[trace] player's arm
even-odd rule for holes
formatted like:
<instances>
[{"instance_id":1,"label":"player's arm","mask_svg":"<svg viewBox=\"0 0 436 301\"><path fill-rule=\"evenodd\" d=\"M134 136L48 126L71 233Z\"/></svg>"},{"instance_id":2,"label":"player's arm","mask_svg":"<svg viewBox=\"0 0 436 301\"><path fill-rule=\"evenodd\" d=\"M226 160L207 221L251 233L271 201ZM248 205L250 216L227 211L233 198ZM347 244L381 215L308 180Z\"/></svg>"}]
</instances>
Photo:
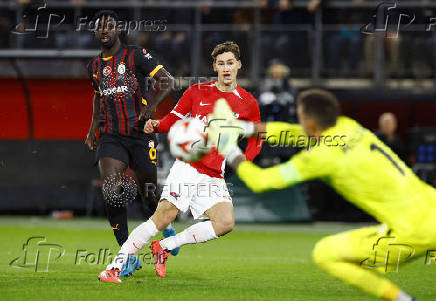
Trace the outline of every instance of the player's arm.
<instances>
[{"instance_id":1,"label":"player's arm","mask_svg":"<svg viewBox=\"0 0 436 301\"><path fill-rule=\"evenodd\" d=\"M242 136L249 139L253 138L252 141L256 141L256 145L258 145L260 141L264 140L268 143L278 146L306 147L309 143L315 144L317 140L313 137L312 139L306 136L301 126L297 124L291 124L283 122L263 122L257 123L249 121L235 120L231 117L225 118L217 117L210 113L210 120L217 133L230 129Z\"/></svg>"},{"instance_id":2,"label":"player's arm","mask_svg":"<svg viewBox=\"0 0 436 301\"><path fill-rule=\"evenodd\" d=\"M257 138L259 137L252 137L248 138L247 146L245 152L245 156L248 161L253 161L255 158L260 152L262 147L263 141L264 140ZM260 112L259 107L257 101L256 101L253 96L252 101L253 99L253 104L251 112L247 120L256 124L260 122Z\"/></svg>"},{"instance_id":3,"label":"player's arm","mask_svg":"<svg viewBox=\"0 0 436 301\"><path fill-rule=\"evenodd\" d=\"M136 48L134 56L135 68L145 76L153 78L156 82L157 86L157 91L148 99L143 99L143 106L139 118L141 120L145 120L151 118L154 114L158 105L171 94L173 86L174 88L174 79L168 71L160 64L154 59L152 55L144 49Z\"/></svg>"},{"instance_id":4,"label":"player's arm","mask_svg":"<svg viewBox=\"0 0 436 301\"><path fill-rule=\"evenodd\" d=\"M283 122L279 128L280 123L272 122L255 124L250 122L235 120L231 118L232 114L231 108L224 99L219 99L215 105L213 113L209 115L210 119L208 132L213 145L215 146L220 154L225 156L226 160L250 189L257 193L272 189L280 189L313 178L327 176L334 170L334 166L328 161L335 162L335 158L332 158L333 154L329 148L325 148L319 147L310 151L303 151L296 155L289 162L272 167L263 169L248 161L246 159L237 145L237 136L242 132L247 136L256 136L260 133L266 133L266 135L276 135L283 130L289 130L294 129L296 134L303 131L299 128ZM211 122L216 119L215 125Z\"/></svg>"},{"instance_id":5,"label":"player's arm","mask_svg":"<svg viewBox=\"0 0 436 301\"><path fill-rule=\"evenodd\" d=\"M328 176L332 171L333 166L325 160L330 157L330 153L325 153L325 149L320 149L310 151L312 152L303 151L294 156L292 159L284 163L268 168L260 168L253 163L245 160L245 156L237 155L232 157L231 150L227 156L233 169L235 169L239 177L253 192L258 193L274 189L282 189L286 187L291 186L306 180Z\"/></svg>"},{"instance_id":6,"label":"player's arm","mask_svg":"<svg viewBox=\"0 0 436 301\"><path fill-rule=\"evenodd\" d=\"M96 75L94 75L91 61L87 66L88 76L91 81L94 90L93 105L93 111L91 123L85 142L85 143L90 150L94 150L96 142L96 132L98 128L100 119L100 112L101 96L98 85L95 79Z\"/></svg>"},{"instance_id":7,"label":"player's arm","mask_svg":"<svg viewBox=\"0 0 436 301\"><path fill-rule=\"evenodd\" d=\"M189 87L185 92L171 112L169 113L160 120L148 120L144 128L144 133L151 133L155 132L162 133L167 133L173 124L177 121L184 118L191 112L192 106L192 96L193 90L192 92L193 87Z\"/></svg>"},{"instance_id":8,"label":"player's arm","mask_svg":"<svg viewBox=\"0 0 436 301\"><path fill-rule=\"evenodd\" d=\"M262 133L256 133L259 135L265 135L264 139L271 144L283 146L304 147L308 145L309 139L305 134L301 125L297 124L292 124L284 122L267 122L264 128L266 132Z\"/></svg>"},{"instance_id":9,"label":"player's arm","mask_svg":"<svg viewBox=\"0 0 436 301\"><path fill-rule=\"evenodd\" d=\"M248 121L238 121L234 126L238 128L243 137L251 137L260 140L264 140L270 144L282 146L305 147L309 144L310 138L306 136L300 124L291 124L284 122L277 122L275 121L263 123L255 123ZM311 142L312 143L316 142L314 138Z\"/></svg>"},{"instance_id":10,"label":"player's arm","mask_svg":"<svg viewBox=\"0 0 436 301\"><path fill-rule=\"evenodd\" d=\"M153 117L159 104L169 96L172 92L172 87L174 87L174 79L169 72L162 67L156 72L153 76L157 83L157 92L153 94L152 98L148 100L145 100L144 106L142 110L139 118L145 120Z\"/></svg>"},{"instance_id":11,"label":"player's arm","mask_svg":"<svg viewBox=\"0 0 436 301\"><path fill-rule=\"evenodd\" d=\"M213 140L217 140L219 136L225 132L232 132L247 138L252 137L259 139L265 140L269 143L282 146L297 146L302 147L307 145L310 139L305 135L301 126L296 124L291 124L283 122L278 122L256 123L251 121L239 120L234 119L232 110L225 99L219 99L215 105L213 113L209 114L208 118L209 120L209 133L213 135Z\"/></svg>"},{"instance_id":12,"label":"player's arm","mask_svg":"<svg viewBox=\"0 0 436 301\"><path fill-rule=\"evenodd\" d=\"M91 151L95 149L96 139L96 132L98 128L100 119L100 109L101 97L100 95L97 91L94 95L93 100L93 111L91 123L85 142L85 143Z\"/></svg>"}]
</instances>

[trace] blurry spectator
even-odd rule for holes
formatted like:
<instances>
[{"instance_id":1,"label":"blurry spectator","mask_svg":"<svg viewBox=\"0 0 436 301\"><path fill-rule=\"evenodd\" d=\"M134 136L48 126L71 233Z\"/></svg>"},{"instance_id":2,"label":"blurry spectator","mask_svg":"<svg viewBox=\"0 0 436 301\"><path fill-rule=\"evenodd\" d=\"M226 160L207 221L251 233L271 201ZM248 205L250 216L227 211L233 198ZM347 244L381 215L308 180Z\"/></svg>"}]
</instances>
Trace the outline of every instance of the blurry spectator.
<instances>
[{"instance_id":1,"label":"blurry spectator","mask_svg":"<svg viewBox=\"0 0 436 301\"><path fill-rule=\"evenodd\" d=\"M216 75L210 67L211 61L210 54L216 45L223 42L227 40L232 40L232 37L230 36L228 31L216 30L214 31L204 31L202 41L203 42L202 49L202 56L200 74L211 76ZM212 6L208 6L206 1L205 5L201 7L202 17L202 24L216 25L217 24L232 24L233 18L234 9L230 9L214 8Z\"/></svg>"},{"instance_id":2,"label":"blurry spectator","mask_svg":"<svg viewBox=\"0 0 436 301\"><path fill-rule=\"evenodd\" d=\"M190 53L190 49L188 41L186 32L174 32L166 31L161 33L154 39L154 43L155 49L151 49L160 55L159 57L160 61L164 63L174 75L179 76L188 75L190 68L189 63ZM151 34L157 34L156 32Z\"/></svg>"},{"instance_id":3,"label":"blurry spectator","mask_svg":"<svg viewBox=\"0 0 436 301\"><path fill-rule=\"evenodd\" d=\"M347 10L344 11L335 11L334 15L335 23L339 21L339 31L332 34L327 39L327 47L326 51L327 53L326 62L329 74L333 74L336 75L344 72L343 63L346 62L347 71L343 74L346 76L356 76L359 72L359 66L362 56L362 47L363 41L359 25L357 30L355 25L354 29L353 24L361 24L362 22L361 14Z\"/></svg>"},{"instance_id":4,"label":"blurry spectator","mask_svg":"<svg viewBox=\"0 0 436 301\"><path fill-rule=\"evenodd\" d=\"M310 54L308 40L308 32L300 30L293 30L285 31L284 28L288 25L293 24L298 25L312 23L312 17L306 9L298 9L293 7L291 0L268 0L268 7L275 9L272 21L271 31L267 34L262 36L261 45L262 45L263 63L264 64L274 58L280 58L285 64L290 66L297 74L301 70L308 71L310 64Z\"/></svg>"},{"instance_id":5,"label":"blurry spectator","mask_svg":"<svg viewBox=\"0 0 436 301\"><path fill-rule=\"evenodd\" d=\"M1 12L0 13L0 48L8 48L11 46L10 43L10 30L12 29L13 25L13 17L12 13L6 10Z\"/></svg>"},{"instance_id":6,"label":"blurry spectator","mask_svg":"<svg viewBox=\"0 0 436 301\"><path fill-rule=\"evenodd\" d=\"M402 37L395 32L388 32L384 40L384 53L388 60L388 65L387 74L390 74L394 76L398 76L401 72L400 67L400 46L402 41ZM364 48L365 58L365 70L368 74L374 72L375 46L375 35L367 35L365 42Z\"/></svg>"},{"instance_id":7,"label":"blurry spectator","mask_svg":"<svg viewBox=\"0 0 436 301\"><path fill-rule=\"evenodd\" d=\"M296 121L295 101L296 99L297 90L289 84L289 68L278 60L274 60L268 69L268 77L263 82L261 86L259 100L259 104L261 107L261 119L264 121L285 121L289 122Z\"/></svg>"},{"instance_id":8,"label":"blurry spectator","mask_svg":"<svg viewBox=\"0 0 436 301\"><path fill-rule=\"evenodd\" d=\"M404 75L404 53L402 53L402 45L407 45L404 39L404 33L401 26L405 26L413 21L409 11L396 8L384 13L385 16L390 16L382 22L386 22L385 27L387 27L383 41L384 54L386 58L385 61L388 62L386 70L387 70L387 74L396 77ZM374 61L376 49L376 35L371 34L366 37L364 48L365 56L365 65L367 73L372 73L374 70ZM373 29L377 25L376 22L380 22L374 14L372 22ZM398 24L398 20L401 20L402 24Z\"/></svg>"},{"instance_id":9,"label":"blurry spectator","mask_svg":"<svg viewBox=\"0 0 436 301\"><path fill-rule=\"evenodd\" d=\"M434 68L434 35L427 33L429 32L413 31L405 31L401 33L404 41L402 48L404 58L411 58L409 59L404 59L406 75L421 79L430 77ZM414 10L416 18L414 22L416 24L430 24L430 18L434 18L435 14L434 10L429 8L421 10ZM418 85L422 81L417 81Z\"/></svg>"},{"instance_id":10,"label":"blurry spectator","mask_svg":"<svg viewBox=\"0 0 436 301\"><path fill-rule=\"evenodd\" d=\"M379 118L379 129L376 134L378 138L382 141L394 151L403 161L407 163L407 156L405 146L403 142L400 137L396 134L397 126L397 120L396 116L392 113L387 112L382 114Z\"/></svg>"},{"instance_id":11,"label":"blurry spectator","mask_svg":"<svg viewBox=\"0 0 436 301\"><path fill-rule=\"evenodd\" d=\"M320 5L322 1L323 0L310 0L308 4L307 9L310 13L314 13Z\"/></svg>"}]
</instances>

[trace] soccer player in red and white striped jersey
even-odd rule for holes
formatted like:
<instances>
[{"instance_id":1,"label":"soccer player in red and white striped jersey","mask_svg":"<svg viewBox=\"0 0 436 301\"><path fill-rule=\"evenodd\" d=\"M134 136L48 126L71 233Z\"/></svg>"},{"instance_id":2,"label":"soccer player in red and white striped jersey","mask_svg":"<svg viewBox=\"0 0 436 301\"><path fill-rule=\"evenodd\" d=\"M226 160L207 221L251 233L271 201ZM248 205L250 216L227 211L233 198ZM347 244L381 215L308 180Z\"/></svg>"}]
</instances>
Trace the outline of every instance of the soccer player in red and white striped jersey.
<instances>
[{"instance_id":1,"label":"soccer player in red and white striped jersey","mask_svg":"<svg viewBox=\"0 0 436 301\"><path fill-rule=\"evenodd\" d=\"M132 231L129 237L112 263L99 276L100 280L108 282L119 282L118 271L129 255L135 254L146 245L149 240L173 221L179 212L190 209L194 219L208 219L191 226L175 236L152 242L151 247L155 260L155 268L158 276L165 277L166 273L165 267L169 251L187 244L192 244L204 242L217 238L231 231L234 226L234 214L232 200L224 180L224 159L215 149L208 153L199 162L191 163L176 160L170 171L157 208L152 217ZM188 88L173 110L161 120L148 120L144 128L145 133L163 133L168 132L171 126L178 120L188 117L197 118L206 123L208 114L212 113L216 101L221 98L225 98L231 107L237 119L260 123L260 113L256 99L248 92L237 85L237 75L241 65L239 46L233 42L226 42L216 46L212 54L214 71L218 73L218 80L206 83L196 84ZM249 139L245 153L246 159L252 161L260 151L262 142L254 137Z\"/></svg>"}]
</instances>

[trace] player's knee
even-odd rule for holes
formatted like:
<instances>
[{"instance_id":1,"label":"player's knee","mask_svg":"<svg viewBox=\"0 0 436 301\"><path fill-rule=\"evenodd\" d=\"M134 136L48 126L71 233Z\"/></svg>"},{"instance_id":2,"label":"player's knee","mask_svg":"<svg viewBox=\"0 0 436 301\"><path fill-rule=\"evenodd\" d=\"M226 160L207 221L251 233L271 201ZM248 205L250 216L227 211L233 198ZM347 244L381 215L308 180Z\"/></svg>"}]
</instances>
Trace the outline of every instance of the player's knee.
<instances>
[{"instance_id":1,"label":"player's knee","mask_svg":"<svg viewBox=\"0 0 436 301\"><path fill-rule=\"evenodd\" d=\"M331 255L332 249L335 246L331 246L329 237L326 237L317 242L312 252L312 257L315 263L320 267L325 267L330 262L334 259Z\"/></svg>"},{"instance_id":2,"label":"player's knee","mask_svg":"<svg viewBox=\"0 0 436 301\"><path fill-rule=\"evenodd\" d=\"M176 217L179 211L175 206L166 200L161 200L163 201L160 201L156 210L152 217L153 222L155 223L158 230L161 230L167 227Z\"/></svg>"},{"instance_id":3,"label":"player's knee","mask_svg":"<svg viewBox=\"0 0 436 301\"><path fill-rule=\"evenodd\" d=\"M235 224L233 216L229 215L224 215L217 221L219 232L220 233L216 233L218 236L226 234L232 231L234 227Z\"/></svg>"}]
</instances>

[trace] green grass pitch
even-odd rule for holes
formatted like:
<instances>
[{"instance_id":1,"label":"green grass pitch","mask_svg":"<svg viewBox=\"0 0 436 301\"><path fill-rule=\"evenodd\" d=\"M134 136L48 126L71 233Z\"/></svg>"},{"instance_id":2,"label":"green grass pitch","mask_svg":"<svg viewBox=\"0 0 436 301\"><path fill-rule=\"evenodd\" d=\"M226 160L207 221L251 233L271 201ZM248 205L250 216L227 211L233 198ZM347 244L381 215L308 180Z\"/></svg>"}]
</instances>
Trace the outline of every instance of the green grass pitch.
<instances>
[{"instance_id":1,"label":"green grass pitch","mask_svg":"<svg viewBox=\"0 0 436 301\"><path fill-rule=\"evenodd\" d=\"M0 217L1 242L0 300L205 300L209 301L214 300L329 300L354 301L375 300L329 276L318 269L311 260L311 251L316 241L326 235L357 227L360 225L336 224L292 225L278 224L238 224L233 232L217 240L203 244L184 246L177 257L170 257L167 266L167 278L159 279L152 268L151 261L146 259L143 269L123 281L121 285L100 283L96 277L106 264L86 263L75 264L76 256L79 249L81 257L91 253L98 253L100 249L109 249L114 253L118 250L111 230L104 219L77 219L66 221L58 221L46 218L24 217ZM423 257L409 264L401 267L399 273L391 273L387 276L392 279L408 292L418 297L422 301L436 299L436 264L426 265ZM9 263L14 259L23 256L23 245L31 236L44 236L47 244L59 244L65 249L64 255L48 265L48 272L36 271L31 259L36 257L34 250L28 250L28 257L22 267ZM40 246L43 250L39 255L39 268L46 269L47 246ZM175 227L179 231L187 226L176 222ZM129 223L131 229L141 221L133 221ZM53 252L50 258L56 258L57 253ZM87 259L92 262L92 256L97 257L91 254ZM149 253L146 248L143 253Z\"/></svg>"}]
</instances>

